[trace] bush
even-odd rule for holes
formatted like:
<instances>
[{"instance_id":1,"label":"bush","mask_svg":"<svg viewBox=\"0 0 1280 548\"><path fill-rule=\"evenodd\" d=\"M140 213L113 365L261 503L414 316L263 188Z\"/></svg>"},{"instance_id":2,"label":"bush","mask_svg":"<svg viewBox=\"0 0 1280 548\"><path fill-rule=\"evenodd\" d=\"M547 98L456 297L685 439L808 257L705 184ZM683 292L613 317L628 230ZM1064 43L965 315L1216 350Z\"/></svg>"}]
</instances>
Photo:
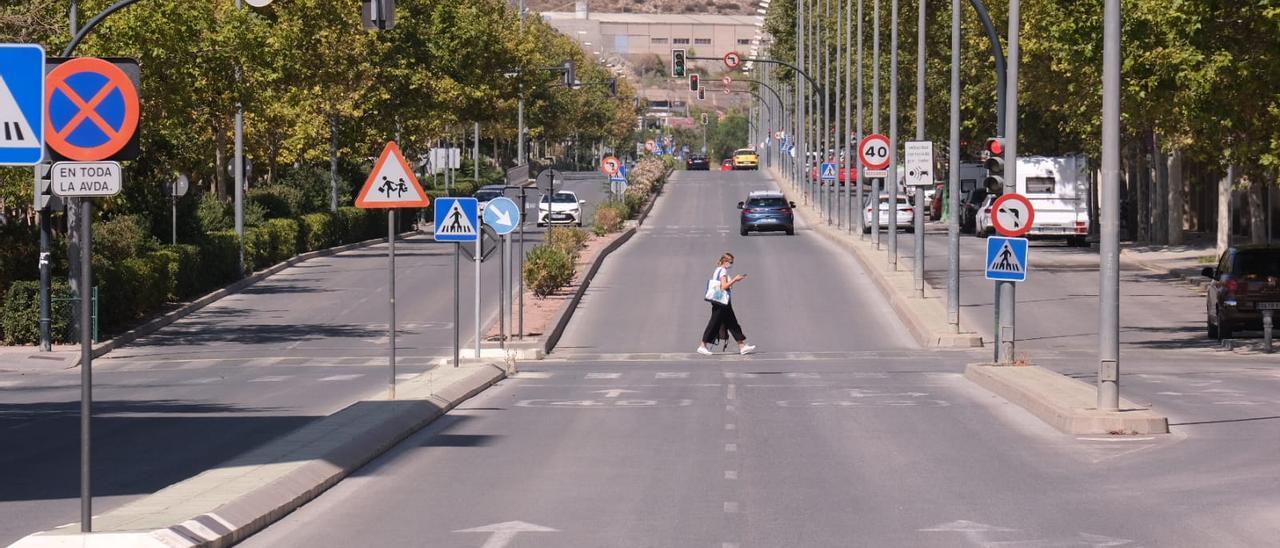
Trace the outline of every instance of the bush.
<instances>
[{"instance_id":1,"label":"bush","mask_svg":"<svg viewBox=\"0 0 1280 548\"><path fill-rule=\"evenodd\" d=\"M259 204L264 209L267 218L292 218L298 216L302 210L304 199L303 190L280 184L251 189L246 197L248 202Z\"/></svg>"},{"instance_id":2,"label":"bush","mask_svg":"<svg viewBox=\"0 0 1280 548\"><path fill-rule=\"evenodd\" d=\"M473 195L480 186L474 179L456 179L451 185L449 191L450 196L461 197L468 197Z\"/></svg>"},{"instance_id":3,"label":"bush","mask_svg":"<svg viewBox=\"0 0 1280 548\"><path fill-rule=\"evenodd\" d=\"M641 195L638 193L625 193L623 199L628 211L628 218L636 218L642 211L648 202L648 197Z\"/></svg>"},{"instance_id":4,"label":"bush","mask_svg":"<svg viewBox=\"0 0 1280 548\"><path fill-rule=\"evenodd\" d=\"M95 258L107 261L117 261L133 257L143 252L148 245L153 243L149 225L141 216L131 215L127 215L93 223L93 236L92 247Z\"/></svg>"},{"instance_id":5,"label":"bush","mask_svg":"<svg viewBox=\"0 0 1280 548\"><path fill-rule=\"evenodd\" d=\"M598 206L594 214L593 223L593 230L598 235L603 235L621 230L624 221L628 216L627 206L621 202L607 202Z\"/></svg>"},{"instance_id":6,"label":"bush","mask_svg":"<svg viewBox=\"0 0 1280 548\"><path fill-rule=\"evenodd\" d=\"M300 217L300 238L303 250L312 251L331 247L337 242L337 234L335 230L335 215L328 213L313 213Z\"/></svg>"},{"instance_id":7,"label":"bush","mask_svg":"<svg viewBox=\"0 0 1280 548\"><path fill-rule=\"evenodd\" d=\"M546 244L537 246L530 250L525 262L523 275L527 286L540 298L544 298L572 281L574 273L574 262L572 257L563 250Z\"/></svg>"},{"instance_id":8,"label":"bush","mask_svg":"<svg viewBox=\"0 0 1280 548\"><path fill-rule=\"evenodd\" d=\"M290 219L271 219L258 226L245 231L245 261L249 270L256 271L273 265L288 259L298 254L299 228L298 222Z\"/></svg>"},{"instance_id":9,"label":"bush","mask_svg":"<svg viewBox=\"0 0 1280 548\"><path fill-rule=\"evenodd\" d=\"M174 275L174 292L168 299L172 301L184 300L199 293L205 288L201 286L202 280L202 260L200 248L194 245L168 245L162 247L161 251L176 254L176 271Z\"/></svg>"},{"instance_id":10,"label":"bush","mask_svg":"<svg viewBox=\"0 0 1280 548\"><path fill-rule=\"evenodd\" d=\"M197 219L201 232L206 233L215 232L232 229L233 221L229 206L213 193L206 193L201 196L196 212Z\"/></svg>"},{"instance_id":11,"label":"bush","mask_svg":"<svg viewBox=\"0 0 1280 548\"><path fill-rule=\"evenodd\" d=\"M164 304L172 286L168 277L169 273L168 256L152 254L94 265L97 284L99 288L99 328L106 332L140 318Z\"/></svg>"},{"instance_id":12,"label":"bush","mask_svg":"<svg viewBox=\"0 0 1280 548\"><path fill-rule=\"evenodd\" d=\"M0 329L4 332L4 344L35 344L39 342L39 285L37 281L24 280L15 282L9 287L0 310ZM72 295L66 280L56 279L51 281L50 339L57 344L73 340L71 318L76 309L74 301L68 300Z\"/></svg>"},{"instance_id":13,"label":"bush","mask_svg":"<svg viewBox=\"0 0 1280 548\"><path fill-rule=\"evenodd\" d=\"M578 257L580 250L584 247L586 242L589 238L589 234L584 230L578 228L568 227L553 227L548 231L545 244L554 247L564 252L574 259Z\"/></svg>"},{"instance_id":14,"label":"bush","mask_svg":"<svg viewBox=\"0 0 1280 548\"><path fill-rule=\"evenodd\" d=\"M207 234L200 244L201 264L198 286L200 291L211 289L239 279L244 275L239 266L239 239L236 233L231 229Z\"/></svg>"}]
</instances>

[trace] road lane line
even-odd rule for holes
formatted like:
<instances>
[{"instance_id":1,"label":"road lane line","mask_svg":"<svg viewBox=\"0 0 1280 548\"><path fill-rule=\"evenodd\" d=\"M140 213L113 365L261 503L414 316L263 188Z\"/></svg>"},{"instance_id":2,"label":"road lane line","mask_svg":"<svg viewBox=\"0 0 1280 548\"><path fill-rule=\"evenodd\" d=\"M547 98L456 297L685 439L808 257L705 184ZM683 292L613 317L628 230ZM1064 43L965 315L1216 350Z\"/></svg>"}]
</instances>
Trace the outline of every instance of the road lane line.
<instances>
[{"instance_id":1,"label":"road lane line","mask_svg":"<svg viewBox=\"0 0 1280 548\"><path fill-rule=\"evenodd\" d=\"M738 480L738 472L731 470L725 470L724 473L724 479L729 480Z\"/></svg>"},{"instance_id":2,"label":"road lane line","mask_svg":"<svg viewBox=\"0 0 1280 548\"><path fill-rule=\"evenodd\" d=\"M724 452L736 452L739 446L735 443L726 443L724 447Z\"/></svg>"},{"instance_id":3,"label":"road lane line","mask_svg":"<svg viewBox=\"0 0 1280 548\"><path fill-rule=\"evenodd\" d=\"M285 375L279 375L275 376L266 376L253 379L247 382L278 382L283 381L292 377Z\"/></svg>"},{"instance_id":4,"label":"road lane line","mask_svg":"<svg viewBox=\"0 0 1280 548\"><path fill-rule=\"evenodd\" d=\"M588 373L586 376L587 379L617 379L621 377L621 373Z\"/></svg>"},{"instance_id":5,"label":"road lane line","mask_svg":"<svg viewBox=\"0 0 1280 548\"><path fill-rule=\"evenodd\" d=\"M736 502L724 502L724 512L730 514L735 514L739 512L739 504Z\"/></svg>"},{"instance_id":6,"label":"road lane line","mask_svg":"<svg viewBox=\"0 0 1280 548\"><path fill-rule=\"evenodd\" d=\"M724 428L727 430L731 431L736 429L736 425L732 423L727 423Z\"/></svg>"},{"instance_id":7,"label":"road lane line","mask_svg":"<svg viewBox=\"0 0 1280 548\"><path fill-rule=\"evenodd\" d=\"M359 378L363 376L363 374L344 374L340 375L334 375L322 378L317 380L322 382L343 381L353 380Z\"/></svg>"}]
</instances>

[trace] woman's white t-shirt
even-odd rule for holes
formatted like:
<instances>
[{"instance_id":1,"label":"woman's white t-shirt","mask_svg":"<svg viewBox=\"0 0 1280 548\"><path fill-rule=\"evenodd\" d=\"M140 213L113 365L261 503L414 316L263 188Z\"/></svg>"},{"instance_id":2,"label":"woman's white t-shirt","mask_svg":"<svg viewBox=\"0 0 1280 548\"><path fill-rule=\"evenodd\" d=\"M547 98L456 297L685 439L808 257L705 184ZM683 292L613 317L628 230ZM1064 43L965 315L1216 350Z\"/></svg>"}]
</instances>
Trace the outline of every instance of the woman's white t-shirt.
<instances>
[{"instance_id":1,"label":"woman's white t-shirt","mask_svg":"<svg viewBox=\"0 0 1280 548\"><path fill-rule=\"evenodd\" d=\"M722 280L722 278L728 276L728 269L722 267L717 267L713 274L712 279L718 282ZM726 294L731 298L732 294L732 288L726 290Z\"/></svg>"}]
</instances>

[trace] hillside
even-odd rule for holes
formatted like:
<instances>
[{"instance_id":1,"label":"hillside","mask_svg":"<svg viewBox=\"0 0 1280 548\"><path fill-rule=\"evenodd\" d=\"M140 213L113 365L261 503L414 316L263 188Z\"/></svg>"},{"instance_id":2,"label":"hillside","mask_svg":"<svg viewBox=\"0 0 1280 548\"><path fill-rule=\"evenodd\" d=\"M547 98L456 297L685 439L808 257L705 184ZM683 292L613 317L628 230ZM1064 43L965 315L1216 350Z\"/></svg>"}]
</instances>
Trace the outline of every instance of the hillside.
<instances>
[{"instance_id":1,"label":"hillside","mask_svg":"<svg viewBox=\"0 0 1280 548\"><path fill-rule=\"evenodd\" d=\"M725 15L755 15L755 2L750 0L590 0L589 5L590 12L609 13L655 13ZM558 11L574 11L574 0L526 0L527 7L533 12Z\"/></svg>"}]
</instances>

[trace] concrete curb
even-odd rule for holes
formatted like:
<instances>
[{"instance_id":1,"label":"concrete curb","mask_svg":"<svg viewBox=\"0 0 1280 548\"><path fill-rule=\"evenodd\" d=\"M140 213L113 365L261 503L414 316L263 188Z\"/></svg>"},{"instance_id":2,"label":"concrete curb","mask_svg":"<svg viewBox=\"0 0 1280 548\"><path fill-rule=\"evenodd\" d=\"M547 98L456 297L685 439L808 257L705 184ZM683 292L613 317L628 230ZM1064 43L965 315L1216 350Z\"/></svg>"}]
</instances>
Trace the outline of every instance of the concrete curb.
<instances>
[{"instance_id":1,"label":"concrete curb","mask_svg":"<svg viewBox=\"0 0 1280 548\"><path fill-rule=\"evenodd\" d=\"M399 385L399 400L364 400L205 472L95 518L95 533L79 533L78 523L30 535L13 544L10 548L88 547L101 548L227 547L252 535L296 509L464 401L508 376L504 367L495 363L433 370Z\"/></svg>"},{"instance_id":2,"label":"concrete curb","mask_svg":"<svg viewBox=\"0 0 1280 548\"><path fill-rule=\"evenodd\" d=\"M945 304L927 282L925 298L914 297L912 272L904 267L899 271L890 271L879 253L870 248L870 243L862 241L856 236L826 224L809 206L795 207L807 224L828 239L849 249L885 297L889 299L900 318L920 345L933 348L979 348L983 346L982 337L975 333L956 333L946 321ZM769 170L788 200L795 201L794 191L781 182L776 172ZM905 259L900 265L910 261Z\"/></svg>"},{"instance_id":3,"label":"concrete curb","mask_svg":"<svg viewBox=\"0 0 1280 548\"><path fill-rule=\"evenodd\" d=\"M1107 435L1169 434L1168 419L1147 407L1143 407L1122 398L1119 411L1101 411L1096 408L1096 389L1092 386L1041 367L1031 366L1000 366L984 364L971 364L966 367L965 377L976 384L1023 408L1063 433Z\"/></svg>"},{"instance_id":4,"label":"concrete curb","mask_svg":"<svg viewBox=\"0 0 1280 548\"><path fill-rule=\"evenodd\" d=\"M91 358L97 358L138 339L149 335L219 300L242 290L285 269L310 259L332 255L377 244L387 240L376 238L354 243L300 254L277 264L257 272L203 296L175 310L169 312L105 341L93 345ZM78 353L67 369L80 366L80 357ZM416 230L399 234L399 237L426 233L421 230Z\"/></svg>"}]
</instances>

